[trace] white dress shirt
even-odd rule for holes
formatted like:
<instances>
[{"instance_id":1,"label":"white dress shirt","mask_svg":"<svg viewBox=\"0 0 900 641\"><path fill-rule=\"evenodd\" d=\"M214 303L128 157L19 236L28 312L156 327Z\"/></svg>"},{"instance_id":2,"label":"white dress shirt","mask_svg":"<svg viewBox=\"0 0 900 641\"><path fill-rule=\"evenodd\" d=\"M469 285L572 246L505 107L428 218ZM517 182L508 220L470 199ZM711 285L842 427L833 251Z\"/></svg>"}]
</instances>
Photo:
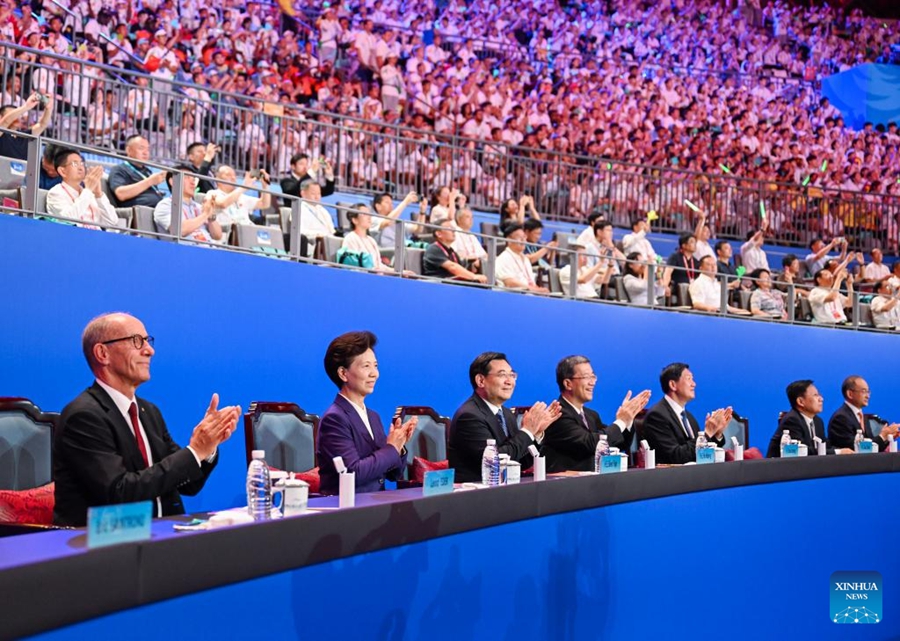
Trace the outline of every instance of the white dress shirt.
<instances>
[{"instance_id":1,"label":"white dress shirt","mask_svg":"<svg viewBox=\"0 0 900 641\"><path fill-rule=\"evenodd\" d=\"M504 280L511 279L530 285L535 283L534 276L530 262L524 254L512 252L508 247L497 257L495 267L495 273L497 284L504 285Z\"/></svg>"},{"instance_id":2,"label":"white dress shirt","mask_svg":"<svg viewBox=\"0 0 900 641\"><path fill-rule=\"evenodd\" d=\"M374 436L369 420L365 406L358 405L343 394L339 394L348 401L357 413L364 424L370 436L374 440Z\"/></svg>"},{"instance_id":3,"label":"white dress shirt","mask_svg":"<svg viewBox=\"0 0 900 641\"><path fill-rule=\"evenodd\" d=\"M117 226L119 222L118 215L105 194L101 193L101 197L97 198L90 189L82 188L80 193L74 188L64 183L59 183L50 189L47 194L46 205L47 213L56 216L77 220L83 222L85 228L98 229L98 225L109 226Z\"/></svg>"}]
</instances>

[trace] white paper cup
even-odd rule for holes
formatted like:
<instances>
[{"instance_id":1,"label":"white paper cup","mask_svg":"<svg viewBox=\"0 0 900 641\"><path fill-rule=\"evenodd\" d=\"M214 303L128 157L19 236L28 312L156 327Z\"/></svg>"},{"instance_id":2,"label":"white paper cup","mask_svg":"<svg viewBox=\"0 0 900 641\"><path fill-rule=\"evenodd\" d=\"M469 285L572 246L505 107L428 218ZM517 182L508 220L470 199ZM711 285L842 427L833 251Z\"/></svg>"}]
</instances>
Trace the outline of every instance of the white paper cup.
<instances>
[{"instance_id":1,"label":"white paper cup","mask_svg":"<svg viewBox=\"0 0 900 641\"><path fill-rule=\"evenodd\" d=\"M655 450L650 450L644 451L644 469L655 469Z\"/></svg>"},{"instance_id":2,"label":"white paper cup","mask_svg":"<svg viewBox=\"0 0 900 641\"><path fill-rule=\"evenodd\" d=\"M534 458L534 481L542 481L546 480L546 460L543 456Z\"/></svg>"},{"instance_id":3,"label":"white paper cup","mask_svg":"<svg viewBox=\"0 0 900 641\"><path fill-rule=\"evenodd\" d=\"M355 507L355 473L347 472L343 474L339 474L339 507L344 508Z\"/></svg>"}]
</instances>

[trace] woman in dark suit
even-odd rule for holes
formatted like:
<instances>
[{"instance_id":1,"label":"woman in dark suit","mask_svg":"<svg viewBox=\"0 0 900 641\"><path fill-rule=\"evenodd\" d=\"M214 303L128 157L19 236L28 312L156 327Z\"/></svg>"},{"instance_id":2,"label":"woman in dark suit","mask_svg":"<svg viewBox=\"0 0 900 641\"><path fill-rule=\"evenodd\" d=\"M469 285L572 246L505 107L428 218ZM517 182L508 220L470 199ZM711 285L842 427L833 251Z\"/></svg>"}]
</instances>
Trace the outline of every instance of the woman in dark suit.
<instances>
[{"instance_id":1,"label":"woman in dark suit","mask_svg":"<svg viewBox=\"0 0 900 641\"><path fill-rule=\"evenodd\" d=\"M339 393L320 421L317 450L320 469L321 489L322 494L336 494L339 486L338 474L333 463L333 457L341 456L348 471L356 474L355 483L357 492L383 491L385 478L396 480L402 473L406 455L405 446L416 427L418 418L414 417L401 426L399 419L395 419L387 436L377 413L365 407L365 399L372 392L379 377L378 366L373 349L377 339L370 331L344 333L332 341L325 354L324 365L327 374L339 389Z\"/></svg>"}]
</instances>

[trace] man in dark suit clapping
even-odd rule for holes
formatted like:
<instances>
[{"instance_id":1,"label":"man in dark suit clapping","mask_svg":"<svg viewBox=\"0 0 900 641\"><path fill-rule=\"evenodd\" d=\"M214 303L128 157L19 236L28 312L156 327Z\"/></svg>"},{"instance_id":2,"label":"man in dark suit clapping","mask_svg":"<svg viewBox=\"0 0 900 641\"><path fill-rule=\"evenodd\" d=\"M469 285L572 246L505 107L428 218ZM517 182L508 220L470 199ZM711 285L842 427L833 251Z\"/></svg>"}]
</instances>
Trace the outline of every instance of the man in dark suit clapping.
<instances>
[{"instance_id":1,"label":"man in dark suit clapping","mask_svg":"<svg viewBox=\"0 0 900 641\"><path fill-rule=\"evenodd\" d=\"M853 375L844 379L841 390L845 402L833 413L828 423L828 440L830 445L835 448L854 448L855 436L858 430L862 430L865 438L872 439L881 451L886 451L889 445L888 436L892 435L896 438L900 424L885 424L877 435L873 433L864 417L864 409L868 404L870 396L870 390L866 381L859 376Z\"/></svg>"},{"instance_id":2,"label":"man in dark suit clapping","mask_svg":"<svg viewBox=\"0 0 900 641\"><path fill-rule=\"evenodd\" d=\"M154 501L153 516L158 517L185 513L180 494L195 495L200 491L217 463L217 447L231 436L242 412L239 405L218 409L218 395L214 394L204 417L194 429L187 447L182 448L172 440L158 407L134 394L137 387L150 379L150 361L155 352L152 339L139 319L126 314L116 313L93 318L84 331L82 341L83 351L96 381L64 408L54 442L53 475L55 482L54 523L58 525L85 526L88 507L142 501Z\"/></svg>"},{"instance_id":3,"label":"man in dark suit clapping","mask_svg":"<svg viewBox=\"0 0 900 641\"><path fill-rule=\"evenodd\" d=\"M651 447L656 451L656 464L681 464L696 461L696 441L700 433L699 423L686 408L687 403L695 398L696 384L688 365L683 363L672 363L664 368L660 376L661 388L665 396L649 410L644 421L644 432ZM708 442L719 447L724 447L725 443L723 432L731 419L732 409L728 407L707 414L704 429Z\"/></svg>"},{"instance_id":4,"label":"man in dark suit clapping","mask_svg":"<svg viewBox=\"0 0 900 641\"><path fill-rule=\"evenodd\" d=\"M502 405L511 398L516 385L517 373L513 371L505 355L497 352L486 352L479 355L470 365L469 376L474 393L455 413L451 422L448 452L449 466L455 469L455 479L460 482L480 482L482 456L488 439L495 439L499 454L508 454L511 460L520 462L524 470L532 465L532 458L527 448L534 443L541 444L546 428L560 416L559 402L553 401L549 406L541 401L536 403L524 414L520 429L514 414Z\"/></svg>"},{"instance_id":5,"label":"man in dark suit clapping","mask_svg":"<svg viewBox=\"0 0 900 641\"><path fill-rule=\"evenodd\" d=\"M616 420L608 426L603 423L598 413L584 405L593 399L597 379L590 362L585 356L573 355L562 359L557 365L556 378L560 393L561 416L545 430L542 452L547 460L547 472L560 472L569 470L590 471L594 469L594 453L601 435L606 434L610 447L616 447L626 453L634 437L632 426L635 416L645 407L650 396L650 390L645 390L632 398L630 390L616 413Z\"/></svg>"}]
</instances>

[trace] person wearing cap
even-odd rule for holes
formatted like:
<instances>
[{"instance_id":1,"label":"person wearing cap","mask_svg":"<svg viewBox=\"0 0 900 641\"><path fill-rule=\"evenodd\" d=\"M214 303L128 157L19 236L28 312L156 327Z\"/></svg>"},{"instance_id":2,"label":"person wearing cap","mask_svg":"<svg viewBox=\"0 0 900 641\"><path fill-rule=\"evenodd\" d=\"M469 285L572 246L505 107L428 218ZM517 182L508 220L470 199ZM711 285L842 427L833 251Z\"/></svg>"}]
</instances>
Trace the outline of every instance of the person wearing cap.
<instances>
[{"instance_id":1,"label":"person wearing cap","mask_svg":"<svg viewBox=\"0 0 900 641\"><path fill-rule=\"evenodd\" d=\"M606 261L597 261L590 265L586 247L578 243L570 243L569 248L578 252L576 256L578 260L576 298L598 298L598 289L608 282L611 272ZM571 291L570 287L571 281L571 267L567 265L559 270L560 283L564 295L569 295ZM569 254L569 260L574 259L573 255Z\"/></svg>"}]
</instances>

